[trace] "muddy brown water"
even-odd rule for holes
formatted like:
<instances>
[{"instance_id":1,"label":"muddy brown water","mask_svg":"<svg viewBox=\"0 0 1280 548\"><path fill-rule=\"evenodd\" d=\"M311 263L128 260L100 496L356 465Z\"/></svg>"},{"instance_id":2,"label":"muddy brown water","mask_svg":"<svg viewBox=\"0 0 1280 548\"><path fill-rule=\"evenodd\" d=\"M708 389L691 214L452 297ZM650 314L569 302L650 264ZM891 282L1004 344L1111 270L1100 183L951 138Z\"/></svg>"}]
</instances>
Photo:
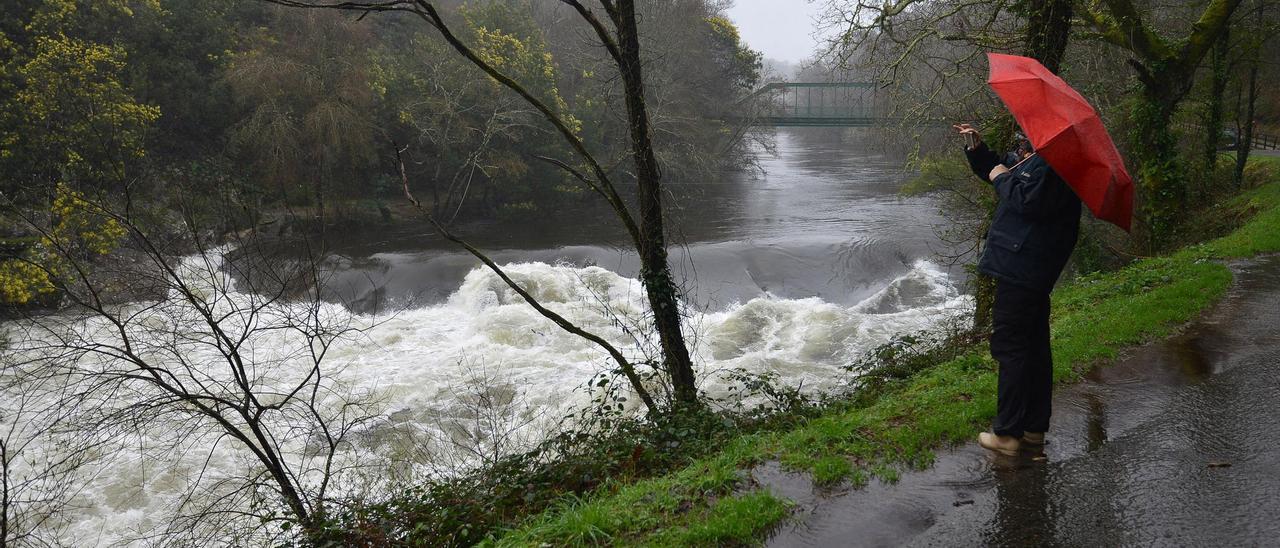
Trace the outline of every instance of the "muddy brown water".
<instances>
[{"instance_id":1,"label":"muddy brown water","mask_svg":"<svg viewBox=\"0 0 1280 548\"><path fill-rule=\"evenodd\" d=\"M997 458L972 444L940 452L934 466L925 471L904 473L897 485L874 482L865 488L829 494L816 493L804 477L767 466L755 471L757 481L799 503L797 515L768 541L768 546L1129 546L1168 545L1175 546L1276 545L1280 543L1280 456L1275 444L1280 432L1280 256L1232 264L1237 280L1223 302L1177 337L1134 350L1115 364L1094 370L1084 381L1057 391L1049 444L1041 455Z\"/></svg>"}]
</instances>

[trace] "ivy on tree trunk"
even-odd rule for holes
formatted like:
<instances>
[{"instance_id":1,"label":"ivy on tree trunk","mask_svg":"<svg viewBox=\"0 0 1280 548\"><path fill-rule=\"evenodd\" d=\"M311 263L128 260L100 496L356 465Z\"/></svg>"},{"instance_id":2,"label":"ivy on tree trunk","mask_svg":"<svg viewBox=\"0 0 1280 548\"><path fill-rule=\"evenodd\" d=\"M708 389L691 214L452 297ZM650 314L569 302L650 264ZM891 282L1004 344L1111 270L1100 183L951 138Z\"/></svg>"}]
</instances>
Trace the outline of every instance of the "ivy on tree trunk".
<instances>
[{"instance_id":1,"label":"ivy on tree trunk","mask_svg":"<svg viewBox=\"0 0 1280 548\"><path fill-rule=\"evenodd\" d=\"M1143 20L1139 11L1130 0L1102 0L1097 3L1082 6L1081 15L1105 41L1132 52L1134 58L1130 60L1142 89L1131 110L1133 129L1131 134L1134 156L1138 163L1137 221L1138 238L1150 251L1162 247L1170 238L1170 232L1186 204L1186 176L1177 154L1176 139L1170 126L1173 114L1191 88L1195 71L1201 61L1218 40L1242 0L1213 0L1208 3L1184 40L1165 39Z\"/></svg>"}]
</instances>

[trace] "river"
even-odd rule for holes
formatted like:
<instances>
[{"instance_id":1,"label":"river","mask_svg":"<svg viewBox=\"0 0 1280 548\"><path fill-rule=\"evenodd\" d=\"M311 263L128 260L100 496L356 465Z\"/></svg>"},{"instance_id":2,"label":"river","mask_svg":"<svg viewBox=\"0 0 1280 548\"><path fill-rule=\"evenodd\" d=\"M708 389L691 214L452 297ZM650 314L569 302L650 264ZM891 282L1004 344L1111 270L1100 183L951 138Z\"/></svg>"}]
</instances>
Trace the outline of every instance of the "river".
<instances>
[{"instance_id":1,"label":"river","mask_svg":"<svg viewBox=\"0 0 1280 548\"><path fill-rule=\"evenodd\" d=\"M672 264L686 293L687 328L704 393L717 399L730 395L725 371L775 372L782 381L815 392L844 384L847 374L840 368L896 334L925 329L972 306L952 274L932 259L943 247L935 232L941 220L933 199L900 197L902 159L883 155L859 140L831 139L829 131L778 130L774 152L760 155L760 169L730 174L718 180L671 183ZM589 404L591 396L582 386L612 365L596 346L560 330L532 310L472 257L413 229L346 233L335 247L342 256L328 282L333 314L347 314L361 335L334 345L325 358L325 367L344 388L378 395L377 420L355 434L345 457L362 462L408 463L432 473L469 462L466 456L444 457L441 452L476 420L473 390L477 384L499 387L509 411L500 416L514 432L505 446L512 450L530 442L560 418ZM652 344L626 327L643 322L644 301L636 279L636 255L620 245L622 235L606 215L567 210L537 220L467 226L466 233L551 308L637 356ZM169 462L145 462L143 455L126 456L88 481L62 540L73 545L106 545L137 537L168 523L166 516L194 482L245 461L225 440L214 449L185 451ZM274 340L268 332L251 342L262 355L291 356L289 339ZM410 433L409 439L435 440L429 449L406 455L403 443L387 443L380 432ZM274 367L292 367L284 357Z\"/></svg>"},{"instance_id":2,"label":"river","mask_svg":"<svg viewBox=\"0 0 1280 548\"><path fill-rule=\"evenodd\" d=\"M829 129L799 128L777 130L774 153L760 156L759 169L729 174L718 180L668 181L668 213L673 264L696 306L717 311L764 295L785 299L819 298L828 303L850 306L861 302L942 249L934 230L941 221L932 199L904 199L898 195L903 181L902 158L875 151L865 138L838 139ZM446 300L479 263L454 245L417 229L359 231L336 238L335 250L353 259L331 285L354 308L372 309L411 298L432 306ZM635 252L621 251L627 244L619 225L604 208L550 212L537 218L463 228L460 234L491 254L499 264L531 262L599 266L631 278L639 271Z\"/></svg>"}]
</instances>

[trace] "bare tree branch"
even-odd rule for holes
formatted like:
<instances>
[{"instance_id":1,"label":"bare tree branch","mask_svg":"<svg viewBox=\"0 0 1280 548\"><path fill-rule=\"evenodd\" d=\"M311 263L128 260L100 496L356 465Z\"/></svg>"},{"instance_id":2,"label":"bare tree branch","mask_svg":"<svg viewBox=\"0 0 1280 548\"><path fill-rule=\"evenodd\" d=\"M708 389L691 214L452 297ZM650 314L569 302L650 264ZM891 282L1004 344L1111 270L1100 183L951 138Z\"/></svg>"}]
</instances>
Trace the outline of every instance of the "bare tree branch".
<instances>
[{"instance_id":1,"label":"bare tree branch","mask_svg":"<svg viewBox=\"0 0 1280 548\"><path fill-rule=\"evenodd\" d=\"M498 265L484 253L453 233L426 210L412 194L400 150L396 149L396 156L402 180L402 187L406 197L441 236L460 246L483 263L509 287L540 314L550 320L565 331L593 342L609 353L617 363L650 413L657 413L659 409L645 387L642 380L629 360L615 347L607 341L595 334L582 329L565 318L544 306L518 284Z\"/></svg>"}]
</instances>

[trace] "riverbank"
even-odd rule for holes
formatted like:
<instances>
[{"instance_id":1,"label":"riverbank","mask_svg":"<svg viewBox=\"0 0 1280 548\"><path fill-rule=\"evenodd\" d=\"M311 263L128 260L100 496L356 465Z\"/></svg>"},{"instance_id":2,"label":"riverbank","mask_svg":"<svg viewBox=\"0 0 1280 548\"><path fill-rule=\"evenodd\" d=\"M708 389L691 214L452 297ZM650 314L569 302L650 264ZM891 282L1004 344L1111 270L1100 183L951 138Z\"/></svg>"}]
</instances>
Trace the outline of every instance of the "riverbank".
<instances>
[{"instance_id":1,"label":"riverbank","mask_svg":"<svg viewBox=\"0 0 1280 548\"><path fill-rule=\"evenodd\" d=\"M834 407L791 430L744 435L724 445L721 451L664 476L631 483L607 483L586 497L567 500L489 542L501 546L585 544L715 544L754 543L789 515L791 502L760 486L752 472L777 468L810 474L817 485L856 487L875 477L892 483L903 470L931 466L936 449L969 441L995 415L995 365L980 344L970 351L882 388L872 397L862 397ZM1231 271L1219 261L1280 250L1280 178L1273 173L1269 182L1208 210L1205 219L1242 219L1240 226L1223 237L1161 257L1142 259L1117 272L1084 276L1061 288L1054 294L1053 333L1056 383L1080 380L1083 373L1118 356L1126 347L1166 337L1218 300L1231 283Z\"/></svg>"}]
</instances>

